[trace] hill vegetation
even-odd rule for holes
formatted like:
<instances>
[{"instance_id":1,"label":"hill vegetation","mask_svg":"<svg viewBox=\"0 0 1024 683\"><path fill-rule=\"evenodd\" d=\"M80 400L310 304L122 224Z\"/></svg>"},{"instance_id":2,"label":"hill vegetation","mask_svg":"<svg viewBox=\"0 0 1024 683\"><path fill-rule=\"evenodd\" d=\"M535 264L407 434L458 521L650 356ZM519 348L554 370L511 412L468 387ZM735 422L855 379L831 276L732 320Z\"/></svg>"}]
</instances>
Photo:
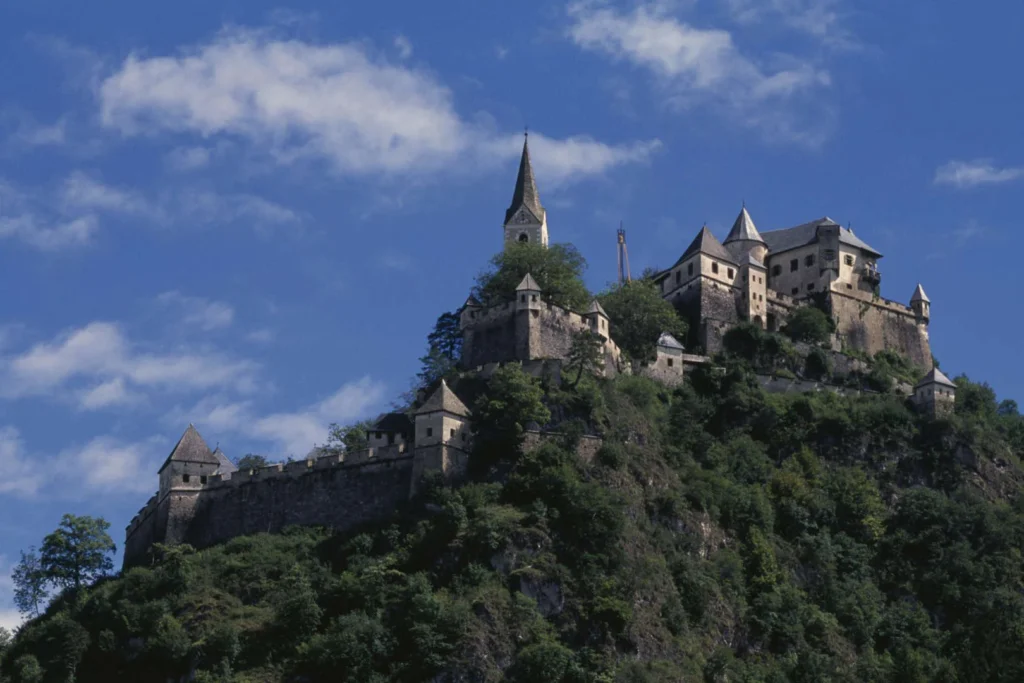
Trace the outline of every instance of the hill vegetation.
<instances>
[{"instance_id":1,"label":"hill vegetation","mask_svg":"<svg viewBox=\"0 0 1024 683\"><path fill-rule=\"evenodd\" d=\"M563 382L541 383L512 365L484 380L460 375L451 364L450 325L440 320L423 367L426 376L445 376L473 404L475 439L469 480L454 489L434 480L390 518L343 535L312 527L241 538L199 552L187 546L158 547L150 565L89 582L94 574L63 573L57 596L11 638L0 632L0 680L4 683L86 683L116 681L431 683L919 682L1006 683L1024 680L1024 501L1021 497L1024 421L1012 400L998 403L990 387L958 377L956 413L937 420L922 415L890 388L912 370L899 356L874 358L878 394L766 394L754 373L813 364L796 358L791 340L746 327L729 334L717 367L699 369L675 390L632 375L606 381L568 368ZM630 352L640 358L651 351L634 328L663 317L642 283L601 295ZM494 261L500 279L481 276L480 298L504 297L537 254L511 250L508 263ZM546 271L567 302L577 306L586 293L570 281L582 270L572 254L568 270L555 260ZM529 423L557 426L557 434L537 448L523 450L524 430ZM822 318L808 314L788 332L799 342L820 340ZM333 428L330 446L341 450L365 438L364 425ZM602 435L604 444L593 458L580 456L577 443L587 433Z\"/></svg>"},{"instance_id":2,"label":"hill vegetation","mask_svg":"<svg viewBox=\"0 0 1024 683\"><path fill-rule=\"evenodd\" d=\"M1023 595L1024 503L1019 497L1024 423L1011 402L997 404L992 390L960 378L957 413L944 421L921 418L898 396L768 395L759 389L746 362L732 361L723 373L700 372L675 392L638 377L544 388L513 368L498 374L480 396L481 447L489 452L467 485L454 489L436 485L384 523L342 537L317 528L243 538L198 553L186 547L167 548L155 563L62 595L5 646L1 671L10 683L181 680L191 673L200 681L535 681L648 683L675 681L1024 681L1024 599ZM552 412L579 428L524 455L515 448L523 419L541 419ZM575 455L572 433L599 426L607 441L591 463Z\"/></svg>"}]
</instances>

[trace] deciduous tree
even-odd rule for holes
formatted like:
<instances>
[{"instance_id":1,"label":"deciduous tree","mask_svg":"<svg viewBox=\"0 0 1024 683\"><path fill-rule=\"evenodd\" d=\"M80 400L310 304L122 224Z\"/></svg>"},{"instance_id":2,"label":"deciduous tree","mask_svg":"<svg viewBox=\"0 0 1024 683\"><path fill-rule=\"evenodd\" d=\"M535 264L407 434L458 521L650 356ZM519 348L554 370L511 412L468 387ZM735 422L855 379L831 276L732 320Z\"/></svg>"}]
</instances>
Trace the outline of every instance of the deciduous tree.
<instances>
[{"instance_id":1,"label":"deciduous tree","mask_svg":"<svg viewBox=\"0 0 1024 683\"><path fill-rule=\"evenodd\" d=\"M574 333L571 346L568 354L566 366L570 372L575 371L575 376L572 383L573 388L578 385L584 373L590 373L595 374L601 372L604 366L602 347L603 342L599 336L588 330L582 330Z\"/></svg>"},{"instance_id":2,"label":"deciduous tree","mask_svg":"<svg viewBox=\"0 0 1024 683\"><path fill-rule=\"evenodd\" d=\"M477 278L474 294L484 306L512 300L515 296L516 288L527 274L531 274L541 288L545 299L557 305L576 311L583 311L592 298L581 278L586 268L586 262L573 245L557 244L547 247L532 243L514 243L506 246L505 250L494 256L491 261L491 267Z\"/></svg>"},{"instance_id":3,"label":"deciduous tree","mask_svg":"<svg viewBox=\"0 0 1024 683\"><path fill-rule=\"evenodd\" d=\"M680 340L685 340L687 325L678 315L672 305L663 299L656 285L651 280L643 279L615 285L598 297L611 322L611 336L621 350L633 359L646 360L655 358L657 341L662 332L668 332Z\"/></svg>"},{"instance_id":4,"label":"deciduous tree","mask_svg":"<svg viewBox=\"0 0 1024 683\"><path fill-rule=\"evenodd\" d=\"M65 514L56 530L45 537L40 550L40 563L47 580L62 588L71 588L77 592L83 585L111 572L113 568L111 556L117 548L108 533L109 523L101 518Z\"/></svg>"},{"instance_id":5,"label":"deciduous tree","mask_svg":"<svg viewBox=\"0 0 1024 683\"><path fill-rule=\"evenodd\" d=\"M14 593L14 602L19 611L30 616L37 616L47 597L47 577L43 569L38 552L33 548L27 553L21 551L21 560L12 573L12 580L15 588Z\"/></svg>"}]
</instances>

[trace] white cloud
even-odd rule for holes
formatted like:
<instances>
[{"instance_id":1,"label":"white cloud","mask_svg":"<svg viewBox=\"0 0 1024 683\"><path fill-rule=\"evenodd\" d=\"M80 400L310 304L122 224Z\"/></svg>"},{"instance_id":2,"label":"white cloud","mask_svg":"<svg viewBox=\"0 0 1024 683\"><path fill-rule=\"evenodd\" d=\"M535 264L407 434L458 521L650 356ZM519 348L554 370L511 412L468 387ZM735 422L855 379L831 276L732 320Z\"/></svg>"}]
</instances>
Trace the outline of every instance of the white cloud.
<instances>
[{"instance_id":1,"label":"white cloud","mask_svg":"<svg viewBox=\"0 0 1024 683\"><path fill-rule=\"evenodd\" d=\"M933 181L937 185L949 185L962 189L970 188L982 185L1001 184L1024 178L1024 167L1015 167L1000 168L995 166L991 159L980 159L972 161L951 161L937 168Z\"/></svg>"},{"instance_id":2,"label":"white cloud","mask_svg":"<svg viewBox=\"0 0 1024 683\"><path fill-rule=\"evenodd\" d=\"M585 136L576 136L564 139L555 139L531 132L529 138L531 157L537 175L542 178L546 186L558 186L584 174L601 174L616 166L633 163L644 163L662 146L660 141L637 142L629 145L610 146ZM522 152L523 137L519 134L513 134L493 141L486 146L487 152L503 158L518 158Z\"/></svg>"},{"instance_id":3,"label":"white cloud","mask_svg":"<svg viewBox=\"0 0 1024 683\"><path fill-rule=\"evenodd\" d=\"M410 58L413 52L413 47L411 42L405 35L400 35L395 38L394 43L395 47L398 52L400 58L404 60Z\"/></svg>"},{"instance_id":4,"label":"white cloud","mask_svg":"<svg viewBox=\"0 0 1024 683\"><path fill-rule=\"evenodd\" d=\"M368 377L347 383L327 398L297 411L261 415L254 410L251 402L233 402L216 399L203 400L189 411L176 411L168 419L176 423L190 421L209 433L227 432L265 440L285 454L300 457L305 455L316 445L325 442L329 424L333 422L344 423L365 417L382 402L385 394L385 385Z\"/></svg>"},{"instance_id":5,"label":"white cloud","mask_svg":"<svg viewBox=\"0 0 1024 683\"><path fill-rule=\"evenodd\" d=\"M9 141L19 147L28 148L64 145L66 141L67 133L67 123L65 119L61 119L51 124L41 124L29 119L22 121L12 134Z\"/></svg>"},{"instance_id":6,"label":"white cloud","mask_svg":"<svg viewBox=\"0 0 1024 683\"><path fill-rule=\"evenodd\" d=\"M261 344L268 344L274 341L276 334L272 329L266 328L262 328L251 332L246 335L246 339L251 342Z\"/></svg>"},{"instance_id":7,"label":"white cloud","mask_svg":"<svg viewBox=\"0 0 1024 683\"><path fill-rule=\"evenodd\" d=\"M41 465L29 458L18 430L10 426L0 426L0 470L4 475L0 480L0 494L32 495L37 492L43 481Z\"/></svg>"},{"instance_id":8,"label":"white cloud","mask_svg":"<svg viewBox=\"0 0 1024 683\"><path fill-rule=\"evenodd\" d=\"M65 181L62 193L62 200L65 207L77 211L88 211L109 212L156 217L159 212L153 207L137 192L115 187L101 182L80 171L74 171Z\"/></svg>"},{"instance_id":9,"label":"white cloud","mask_svg":"<svg viewBox=\"0 0 1024 683\"><path fill-rule=\"evenodd\" d=\"M363 44L316 44L295 40L276 39L266 31L223 31L217 39L174 56L154 57L129 56L98 88L102 124L127 136L156 134L160 132L192 133L207 139L228 137L246 140L282 165L306 159L324 159L342 173L358 175L423 174L441 170L466 172L513 159L519 152L505 143L509 138L462 118L453 106L451 92L431 73L371 57ZM581 138L550 142L549 148L560 155L550 166L578 176L600 173L612 165L644 161L656 143L641 143L620 147ZM566 160L574 153L593 156L600 147L608 162L595 168L582 161ZM536 160L543 167L546 156L538 149Z\"/></svg>"},{"instance_id":10,"label":"white cloud","mask_svg":"<svg viewBox=\"0 0 1024 683\"><path fill-rule=\"evenodd\" d=\"M123 400L115 380L121 379L126 391L148 389L182 392L222 388L242 392L253 391L258 366L252 361L233 359L214 352L199 352L187 350L173 350L160 353L140 351L126 337L117 323L94 322L61 335L51 342L39 343L24 353L0 360L0 396L15 398L28 395L64 395L69 390L76 391L82 408L95 408L107 401L108 406Z\"/></svg>"},{"instance_id":11,"label":"white cloud","mask_svg":"<svg viewBox=\"0 0 1024 683\"><path fill-rule=\"evenodd\" d=\"M117 377L111 380L105 381L80 393L79 406L84 410L97 410L119 405L125 405L140 400L136 394L128 390L124 377Z\"/></svg>"},{"instance_id":12,"label":"white cloud","mask_svg":"<svg viewBox=\"0 0 1024 683\"><path fill-rule=\"evenodd\" d=\"M841 27L841 0L723 0L732 17L739 23L747 25L753 24L762 25L770 21L779 21L788 28L801 32L821 40L831 47L848 48L856 46L856 43L847 31Z\"/></svg>"},{"instance_id":13,"label":"white cloud","mask_svg":"<svg viewBox=\"0 0 1024 683\"><path fill-rule=\"evenodd\" d=\"M125 493L140 493L151 492L156 486L153 455L160 446L163 440L156 438L141 442L127 443L111 437L104 436L93 439L82 447L69 449L59 455L54 469L61 473L75 472L74 484L86 491L116 496Z\"/></svg>"},{"instance_id":14,"label":"white cloud","mask_svg":"<svg viewBox=\"0 0 1024 683\"><path fill-rule=\"evenodd\" d=\"M194 189L179 192L166 200L176 206L182 220L186 222L210 225L244 222L251 227L269 227L300 223L302 219L300 215L291 209L260 197L248 194L222 194Z\"/></svg>"},{"instance_id":15,"label":"white cloud","mask_svg":"<svg viewBox=\"0 0 1024 683\"><path fill-rule=\"evenodd\" d=\"M828 72L790 56L773 55L774 68L766 69L741 52L728 31L695 27L666 14L661 5L638 6L629 14L595 2L577 2L569 6L571 22L568 32L570 39L580 48L604 54L650 71L657 77L671 105L681 108L707 103L718 106L747 125L765 130L771 137L812 143L820 141L820 131L801 123L792 103L795 98L817 92L832 82Z\"/></svg>"},{"instance_id":16,"label":"white cloud","mask_svg":"<svg viewBox=\"0 0 1024 683\"><path fill-rule=\"evenodd\" d=\"M157 302L164 306L172 307L182 313L178 321L187 325L195 326L205 331L211 331L230 327L234 320L234 309L226 303L198 297L186 296L177 291L171 291L160 294L157 298Z\"/></svg>"},{"instance_id":17,"label":"white cloud","mask_svg":"<svg viewBox=\"0 0 1024 683\"><path fill-rule=\"evenodd\" d=\"M180 171L189 171L204 167L209 164L211 157L211 153L208 148L198 147L179 147L172 150L167 154L167 163L172 169Z\"/></svg>"}]
</instances>

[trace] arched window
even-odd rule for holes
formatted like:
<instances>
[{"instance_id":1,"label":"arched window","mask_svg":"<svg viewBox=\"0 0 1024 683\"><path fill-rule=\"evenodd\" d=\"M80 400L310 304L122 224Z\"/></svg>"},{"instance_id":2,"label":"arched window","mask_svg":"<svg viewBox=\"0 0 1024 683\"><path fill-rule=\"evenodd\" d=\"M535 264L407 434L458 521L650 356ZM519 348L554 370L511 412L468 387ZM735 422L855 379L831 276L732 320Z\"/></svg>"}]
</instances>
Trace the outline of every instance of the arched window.
<instances>
[{"instance_id":1,"label":"arched window","mask_svg":"<svg viewBox=\"0 0 1024 683\"><path fill-rule=\"evenodd\" d=\"M519 243L525 243L529 242L529 237L527 233L521 233L518 238Z\"/></svg>"}]
</instances>

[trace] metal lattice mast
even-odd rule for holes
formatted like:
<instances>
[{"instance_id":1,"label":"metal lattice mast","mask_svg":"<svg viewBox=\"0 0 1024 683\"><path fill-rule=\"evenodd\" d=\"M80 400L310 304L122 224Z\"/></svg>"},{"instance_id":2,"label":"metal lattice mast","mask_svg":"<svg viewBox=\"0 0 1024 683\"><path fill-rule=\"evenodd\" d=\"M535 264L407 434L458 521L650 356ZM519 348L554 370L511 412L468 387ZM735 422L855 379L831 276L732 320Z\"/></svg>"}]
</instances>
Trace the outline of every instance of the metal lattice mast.
<instances>
[{"instance_id":1,"label":"metal lattice mast","mask_svg":"<svg viewBox=\"0 0 1024 683\"><path fill-rule=\"evenodd\" d=\"M631 281L631 278L626 240L626 234L620 221L620 227L617 233L618 279L620 285Z\"/></svg>"}]
</instances>

